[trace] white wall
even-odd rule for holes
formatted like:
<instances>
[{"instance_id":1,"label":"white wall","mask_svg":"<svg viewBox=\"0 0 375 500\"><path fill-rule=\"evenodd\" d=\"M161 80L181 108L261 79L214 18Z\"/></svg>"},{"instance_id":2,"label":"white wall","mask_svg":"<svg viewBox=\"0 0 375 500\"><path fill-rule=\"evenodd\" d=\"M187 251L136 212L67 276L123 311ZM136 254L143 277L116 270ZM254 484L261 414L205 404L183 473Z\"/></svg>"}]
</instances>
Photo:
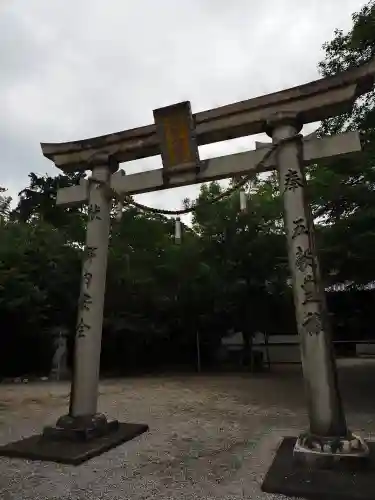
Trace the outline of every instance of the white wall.
<instances>
[{"instance_id":1,"label":"white wall","mask_svg":"<svg viewBox=\"0 0 375 500\"><path fill-rule=\"evenodd\" d=\"M297 335L270 335L268 338L268 350L271 363L299 363L301 360L299 344L299 339ZM243 348L243 339L242 332L237 332L230 336L222 339L222 345L228 349L233 350L237 350ZM266 349L264 344L265 340L263 333L258 332L253 339L253 343L254 349L262 351L264 355L264 359L266 360Z\"/></svg>"},{"instance_id":2,"label":"white wall","mask_svg":"<svg viewBox=\"0 0 375 500\"><path fill-rule=\"evenodd\" d=\"M375 344L358 343L357 345L356 343L356 353L358 356L375 355Z\"/></svg>"}]
</instances>

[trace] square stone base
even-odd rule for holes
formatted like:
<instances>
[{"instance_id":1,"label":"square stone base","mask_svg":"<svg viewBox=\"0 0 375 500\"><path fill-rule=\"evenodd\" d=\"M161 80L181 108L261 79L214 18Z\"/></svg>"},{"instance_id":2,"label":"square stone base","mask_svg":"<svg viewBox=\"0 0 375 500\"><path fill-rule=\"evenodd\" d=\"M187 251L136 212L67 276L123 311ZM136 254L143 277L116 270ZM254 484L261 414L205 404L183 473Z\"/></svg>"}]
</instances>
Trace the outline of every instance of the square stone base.
<instances>
[{"instance_id":1,"label":"square stone base","mask_svg":"<svg viewBox=\"0 0 375 500\"><path fill-rule=\"evenodd\" d=\"M48 426L44 428L43 434L43 438L53 440L88 441L102 437L117 431L120 425L117 420L106 420L105 425L94 425L78 428L64 428L56 426Z\"/></svg>"},{"instance_id":2,"label":"square stone base","mask_svg":"<svg viewBox=\"0 0 375 500\"><path fill-rule=\"evenodd\" d=\"M282 494L286 496L309 499L352 500L373 500L375 496L375 442L367 442L370 452L369 458L364 462L360 462L360 467L354 467L323 469L315 468L296 463L293 453L296 437L285 437L277 451L273 462L266 475L261 488L266 493Z\"/></svg>"},{"instance_id":3,"label":"square stone base","mask_svg":"<svg viewBox=\"0 0 375 500\"><path fill-rule=\"evenodd\" d=\"M116 429L103 436L97 437L90 440L63 440L41 435L35 435L0 447L0 456L33 460L48 461L65 464L74 465L78 465L109 450L135 438L148 430L148 426L144 424L119 423Z\"/></svg>"}]
</instances>

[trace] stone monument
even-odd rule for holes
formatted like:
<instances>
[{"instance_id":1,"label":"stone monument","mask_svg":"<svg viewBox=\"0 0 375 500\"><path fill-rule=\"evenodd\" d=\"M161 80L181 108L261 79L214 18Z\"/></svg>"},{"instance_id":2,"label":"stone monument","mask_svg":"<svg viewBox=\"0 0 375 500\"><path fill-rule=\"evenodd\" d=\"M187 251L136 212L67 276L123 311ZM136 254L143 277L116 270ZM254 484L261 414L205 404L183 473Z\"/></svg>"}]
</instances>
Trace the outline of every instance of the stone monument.
<instances>
[{"instance_id":1,"label":"stone monument","mask_svg":"<svg viewBox=\"0 0 375 500\"><path fill-rule=\"evenodd\" d=\"M54 339L54 347L55 349L51 365L50 379L55 381L64 380L69 377L69 372L67 362L68 350L67 346L67 342L68 332L62 328L58 328L53 331Z\"/></svg>"}]
</instances>

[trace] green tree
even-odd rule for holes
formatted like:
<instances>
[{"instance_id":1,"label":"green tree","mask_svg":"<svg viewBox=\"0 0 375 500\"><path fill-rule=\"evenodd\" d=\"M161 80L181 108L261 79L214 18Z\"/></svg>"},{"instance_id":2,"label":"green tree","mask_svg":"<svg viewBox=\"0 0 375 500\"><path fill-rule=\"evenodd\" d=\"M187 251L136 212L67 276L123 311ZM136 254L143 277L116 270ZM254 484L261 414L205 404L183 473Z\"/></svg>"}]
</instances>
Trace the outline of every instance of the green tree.
<instances>
[{"instance_id":1,"label":"green tree","mask_svg":"<svg viewBox=\"0 0 375 500\"><path fill-rule=\"evenodd\" d=\"M1 337L1 364L3 373L18 370L17 374L34 370L38 362L44 366L44 370L49 369L51 341L50 331L53 326L67 326L73 332L74 326L76 305L78 297L79 269L80 265L78 249L66 244L63 233L49 224L37 220L33 222L10 221L0 227L0 328L3 333Z\"/></svg>"},{"instance_id":2,"label":"green tree","mask_svg":"<svg viewBox=\"0 0 375 500\"><path fill-rule=\"evenodd\" d=\"M68 208L56 205L57 191L58 189L70 186L78 183L83 176L83 173L75 173L67 175L58 175L54 178L47 175L41 176L34 173L29 174L30 183L28 187L22 190L19 194L19 201L12 213L12 218L26 222L41 220L52 225L65 233L67 239L72 242L83 243L85 235L85 215L87 212L87 207L72 207Z\"/></svg>"},{"instance_id":3,"label":"green tree","mask_svg":"<svg viewBox=\"0 0 375 500\"><path fill-rule=\"evenodd\" d=\"M0 187L0 222L4 223L5 222L9 219L9 215L11 210L11 205L12 199L11 197L6 195L6 189L2 187Z\"/></svg>"},{"instance_id":4,"label":"green tree","mask_svg":"<svg viewBox=\"0 0 375 500\"><path fill-rule=\"evenodd\" d=\"M287 283L288 273L286 254L286 246L282 223L281 201L275 183L275 175L267 179L247 186L247 208L245 212L240 212L239 192L212 205L207 205L208 201L213 199L223 192L219 183L212 183L202 187L198 201L198 208L193 217L193 227L201 239L202 254L211 267L218 274L218 281L222 283L219 301L227 319L226 324L226 331L232 328L242 331L245 339L245 364L249 356L252 335L257 331L277 332L281 313L285 319L285 311L291 312L291 295ZM285 328L295 329L292 315L292 322L284 323Z\"/></svg>"},{"instance_id":5,"label":"green tree","mask_svg":"<svg viewBox=\"0 0 375 500\"><path fill-rule=\"evenodd\" d=\"M319 164L310 169L310 187L314 213L324 224L321 229L320 246L324 249L322 258L324 274L328 283L344 283L350 286L363 286L375 281L375 266L371 251L375 243L375 169L375 91L373 90L357 100L352 111L324 122L319 130L321 134L334 134L348 130L359 130L362 137L363 153L355 158L334 159L331 163ZM375 56L375 4L373 0L352 16L353 22L352 29L347 33L337 29L332 40L324 44L325 59L318 65L322 76L329 76L357 65L367 62Z\"/></svg>"}]
</instances>

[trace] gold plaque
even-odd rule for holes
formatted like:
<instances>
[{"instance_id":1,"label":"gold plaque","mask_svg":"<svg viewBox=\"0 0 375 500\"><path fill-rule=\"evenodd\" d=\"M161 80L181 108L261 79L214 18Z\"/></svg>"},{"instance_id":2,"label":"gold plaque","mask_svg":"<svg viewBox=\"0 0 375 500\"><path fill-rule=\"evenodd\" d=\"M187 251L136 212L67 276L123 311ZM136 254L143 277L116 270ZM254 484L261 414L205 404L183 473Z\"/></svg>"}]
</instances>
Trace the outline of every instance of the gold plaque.
<instances>
[{"instance_id":1,"label":"gold plaque","mask_svg":"<svg viewBox=\"0 0 375 500\"><path fill-rule=\"evenodd\" d=\"M197 169L199 168L199 154L194 125L194 121L191 110L190 101L180 103L159 109L153 111L157 134L159 139L160 148L164 171L168 177L178 172Z\"/></svg>"}]
</instances>

